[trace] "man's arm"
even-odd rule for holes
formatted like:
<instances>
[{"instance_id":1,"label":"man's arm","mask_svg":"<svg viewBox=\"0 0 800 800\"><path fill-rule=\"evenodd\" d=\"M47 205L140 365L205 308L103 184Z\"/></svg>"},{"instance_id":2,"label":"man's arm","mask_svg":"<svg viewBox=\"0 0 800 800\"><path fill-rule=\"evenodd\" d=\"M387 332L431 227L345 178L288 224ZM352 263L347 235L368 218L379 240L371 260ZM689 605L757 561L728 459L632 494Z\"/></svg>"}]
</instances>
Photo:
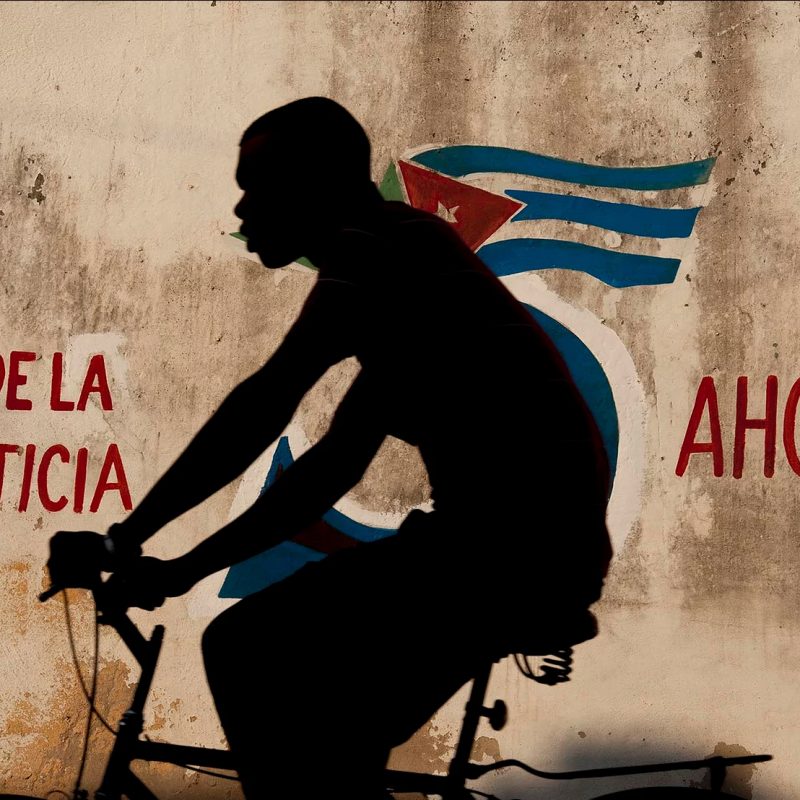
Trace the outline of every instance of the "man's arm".
<instances>
[{"instance_id":1,"label":"man's arm","mask_svg":"<svg viewBox=\"0 0 800 800\"><path fill-rule=\"evenodd\" d=\"M326 435L287 469L248 510L175 562L176 570L186 577L189 586L210 574L244 560L289 538L317 520L360 480L386 436L385 429L376 416L381 401L372 392L362 371L342 402Z\"/></svg>"},{"instance_id":2,"label":"man's arm","mask_svg":"<svg viewBox=\"0 0 800 800\"><path fill-rule=\"evenodd\" d=\"M321 299L317 291L318 284L312 292L300 316L278 349L265 365L235 388L181 454L124 522L112 527L113 546L121 551L134 550L167 523L197 505L241 474L280 434L290 420L303 396L329 367L346 356L332 336Z\"/></svg>"}]
</instances>

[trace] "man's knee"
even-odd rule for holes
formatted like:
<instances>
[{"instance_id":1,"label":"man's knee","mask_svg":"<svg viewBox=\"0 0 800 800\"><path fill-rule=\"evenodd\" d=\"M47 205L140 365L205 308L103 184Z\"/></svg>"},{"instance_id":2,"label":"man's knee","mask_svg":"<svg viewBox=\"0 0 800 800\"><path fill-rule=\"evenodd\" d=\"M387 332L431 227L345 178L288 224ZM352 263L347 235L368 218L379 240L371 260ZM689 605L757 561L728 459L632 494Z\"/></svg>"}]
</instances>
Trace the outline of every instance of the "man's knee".
<instances>
[{"instance_id":1,"label":"man's knee","mask_svg":"<svg viewBox=\"0 0 800 800\"><path fill-rule=\"evenodd\" d=\"M204 657L208 657L209 654L214 654L220 646L223 646L229 635L229 630L231 626L229 618L229 610L227 610L214 618L206 628L202 636L202 649Z\"/></svg>"},{"instance_id":2,"label":"man's knee","mask_svg":"<svg viewBox=\"0 0 800 800\"><path fill-rule=\"evenodd\" d=\"M213 619L202 634L201 646L204 663L210 681L217 674L224 671L225 667L240 661L240 651L245 644L253 638L252 622L243 618L238 603Z\"/></svg>"},{"instance_id":3,"label":"man's knee","mask_svg":"<svg viewBox=\"0 0 800 800\"><path fill-rule=\"evenodd\" d=\"M286 655L297 649L298 625L266 595L260 598L246 598L223 612L209 623L202 635L201 648L207 675L211 684L217 676L225 681L232 672L247 680L250 670L256 670L260 676L279 672Z\"/></svg>"},{"instance_id":4,"label":"man's knee","mask_svg":"<svg viewBox=\"0 0 800 800\"><path fill-rule=\"evenodd\" d=\"M207 627L202 635L201 646L206 673L209 683L213 689L217 678L220 674L224 661L227 649L228 631L224 620L217 616Z\"/></svg>"}]
</instances>

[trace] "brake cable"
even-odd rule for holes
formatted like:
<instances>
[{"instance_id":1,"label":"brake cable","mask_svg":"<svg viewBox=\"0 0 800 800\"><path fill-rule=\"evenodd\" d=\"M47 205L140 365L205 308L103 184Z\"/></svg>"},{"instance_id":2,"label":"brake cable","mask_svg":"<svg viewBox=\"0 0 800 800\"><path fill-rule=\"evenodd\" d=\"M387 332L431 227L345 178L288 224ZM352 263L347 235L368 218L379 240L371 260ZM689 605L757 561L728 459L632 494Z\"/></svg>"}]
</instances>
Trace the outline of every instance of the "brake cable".
<instances>
[{"instance_id":1,"label":"brake cable","mask_svg":"<svg viewBox=\"0 0 800 800\"><path fill-rule=\"evenodd\" d=\"M117 732L107 721L97 708L94 701L96 693L96 687L99 657L99 624L96 604L94 611L94 655L92 673L91 691L87 689L80 665L75 644L66 590L62 590L65 618L73 664L83 694L89 706L89 711L78 775L73 792L73 798L77 798L87 758L92 715L96 716L107 730L116 736ZM221 779L239 781L237 777L193 766L183 765L185 769ZM59 790L53 790L48 794L56 792L67 794Z\"/></svg>"},{"instance_id":2,"label":"brake cable","mask_svg":"<svg viewBox=\"0 0 800 800\"><path fill-rule=\"evenodd\" d=\"M111 727L98 711L94 703L97 678L99 654L99 629L96 610L94 616L95 620L94 653L92 672L91 689L87 690L80 666L74 639L69 608L69 603L65 589L62 595L69 641L73 662L80 685L86 699L89 704L80 764L73 791L73 797L78 799L82 796L80 786L84 771L88 754L89 741L93 714L97 715L108 729L115 734Z\"/></svg>"},{"instance_id":3,"label":"brake cable","mask_svg":"<svg viewBox=\"0 0 800 800\"><path fill-rule=\"evenodd\" d=\"M91 696L87 689L80 666L75 644L69 609L69 603L66 591L62 592L66 623L73 663L83 694L90 707L90 712L97 716L106 729L113 734L117 733L102 715L94 704L94 697L96 685L98 653L99 647L99 627L96 609L94 615L95 620L94 655L94 662L92 680L92 691Z\"/></svg>"}]
</instances>

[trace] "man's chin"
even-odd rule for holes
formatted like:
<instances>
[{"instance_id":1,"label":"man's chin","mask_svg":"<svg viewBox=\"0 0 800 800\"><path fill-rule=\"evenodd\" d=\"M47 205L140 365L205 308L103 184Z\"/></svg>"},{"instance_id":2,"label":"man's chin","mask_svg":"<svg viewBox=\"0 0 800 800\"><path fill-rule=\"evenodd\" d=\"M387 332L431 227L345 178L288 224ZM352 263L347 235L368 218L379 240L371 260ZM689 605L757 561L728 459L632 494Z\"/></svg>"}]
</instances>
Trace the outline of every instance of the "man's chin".
<instances>
[{"instance_id":1,"label":"man's chin","mask_svg":"<svg viewBox=\"0 0 800 800\"><path fill-rule=\"evenodd\" d=\"M296 261L299 256L294 256L283 253L268 252L261 249L254 249L264 267L268 269L280 269Z\"/></svg>"},{"instance_id":2,"label":"man's chin","mask_svg":"<svg viewBox=\"0 0 800 800\"><path fill-rule=\"evenodd\" d=\"M261 262L264 267L269 270L274 270L282 268L287 266L293 262L294 260L277 262L273 261L268 262L261 258Z\"/></svg>"}]
</instances>

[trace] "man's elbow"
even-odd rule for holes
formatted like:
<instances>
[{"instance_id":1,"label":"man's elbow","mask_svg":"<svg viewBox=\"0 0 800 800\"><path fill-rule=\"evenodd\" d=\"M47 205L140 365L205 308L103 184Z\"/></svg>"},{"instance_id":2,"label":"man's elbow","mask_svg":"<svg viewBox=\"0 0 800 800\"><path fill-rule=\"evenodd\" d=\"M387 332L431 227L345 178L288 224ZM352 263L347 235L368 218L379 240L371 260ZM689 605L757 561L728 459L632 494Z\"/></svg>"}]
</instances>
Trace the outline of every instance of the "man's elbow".
<instances>
[{"instance_id":1,"label":"man's elbow","mask_svg":"<svg viewBox=\"0 0 800 800\"><path fill-rule=\"evenodd\" d=\"M339 437L330 435L323 438L317 447L320 459L321 479L335 484L342 494L350 490L361 481L379 445L374 443L362 442L352 439L346 441Z\"/></svg>"},{"instance_id":2,"label":"man's elbow","mask_svg":"<svg viewBox=\"0 0 800 800\"><path fill-rule=\"evenodd\" d=\"M241 381L228 395L221 408L231 415L236 415L239 424L246 427L257 437L259 432L278 427L282 429L288 423L299 401L287 387L276 384L267 388L257 373Z\"/></svg>"}]
</instances>

